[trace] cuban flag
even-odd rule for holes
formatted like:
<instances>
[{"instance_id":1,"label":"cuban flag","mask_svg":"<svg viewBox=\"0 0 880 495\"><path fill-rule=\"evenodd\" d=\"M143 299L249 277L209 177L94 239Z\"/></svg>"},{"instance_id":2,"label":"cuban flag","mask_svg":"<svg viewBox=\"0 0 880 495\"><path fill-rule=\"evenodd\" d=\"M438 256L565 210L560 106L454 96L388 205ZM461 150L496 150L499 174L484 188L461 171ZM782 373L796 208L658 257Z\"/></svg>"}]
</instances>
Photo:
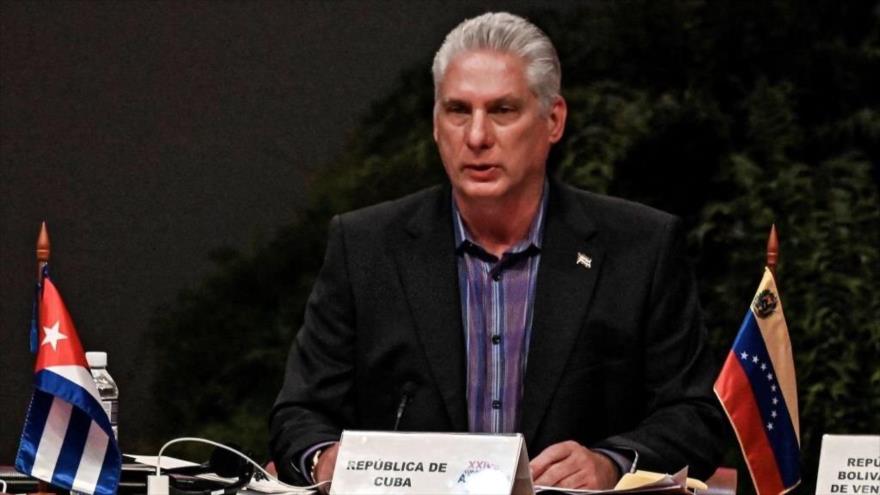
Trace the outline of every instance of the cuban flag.
<instances>
[{"instance_id":1,"label":"cuban flag","mask_svg":"<svg viewBox=\"0 0 880 495\"><path fill-rule=\"evenodd\" d=\"M798 400L792 349L780 299L772 272L765 268L763 278L715 385L714 389L735 431L758 495L782 494L790 491L800 483Z\"/></svg>"},{"instance_id":2,"label":"cuban flag","mask_svg":"<svg viewBox=\"0 0 880 495\"><path fill-rule=\"evenodd\" d=\"M91 494L115 494L120 477L121 456L106 413L103 408L87 364L83 350L72 321L57 290L48 276L44 276L39 304L39 328L37 357L35 368L35 388L27 414L16 461L16 470L65 489Z\"/></svg>"}]
</instances>

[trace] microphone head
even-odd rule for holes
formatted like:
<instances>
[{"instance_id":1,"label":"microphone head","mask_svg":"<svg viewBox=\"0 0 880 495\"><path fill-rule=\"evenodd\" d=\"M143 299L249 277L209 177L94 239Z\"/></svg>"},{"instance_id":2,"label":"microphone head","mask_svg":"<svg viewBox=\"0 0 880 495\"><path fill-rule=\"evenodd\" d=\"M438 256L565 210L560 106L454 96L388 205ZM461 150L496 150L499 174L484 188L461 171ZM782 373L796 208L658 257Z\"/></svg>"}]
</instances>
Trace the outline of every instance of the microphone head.
<instances>
[{"instance_id":1,"label":"microphone head","mask_svg":"<svg viewBox=\"0 0 880 495\"><path fill-rule=\"evenodd\" d=\"M404 383L404 384L401 390L402 395L410 397L414 394L417 388L416 384L412 381L408 381Z\"/></svg>"}]
</instances>

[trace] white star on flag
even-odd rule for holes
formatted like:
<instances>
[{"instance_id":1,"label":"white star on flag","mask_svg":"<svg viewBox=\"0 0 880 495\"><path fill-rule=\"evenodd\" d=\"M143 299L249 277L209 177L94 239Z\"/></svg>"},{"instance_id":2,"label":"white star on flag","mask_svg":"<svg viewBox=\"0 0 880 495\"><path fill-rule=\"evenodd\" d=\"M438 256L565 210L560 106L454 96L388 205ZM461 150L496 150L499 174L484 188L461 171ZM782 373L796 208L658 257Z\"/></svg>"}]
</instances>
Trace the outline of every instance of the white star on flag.
<instances>
[{"instance_id":1,"label":"white star on flag","mask_svg":"<svg viewBox=\"0 0 880 495\"><path fill-rule=\"evenodd\" d=\"M741 355L741 359L746 360L747 360L749 356L748 353L744 352L742 352Z\"/></svg>"},{"instance_id":2,"label":"white star on flag","mask_svg":"<svg viewBox=\"0 0 880 495\"><path fill-rule=\"evenodd\" d=\"M778 403L778 399L775 397L772 398L772 403L775 405L779 404Z\"/></svg>"},{"instance_id":3,"label":"white star on flag","mask_svg":"<svg viewBox=\"0 0 880 495\"><path fill-rule=\"evenodd\" d=\"M754 364L759 362L759 359L757 355L755 355L752 360Z\"/></svg>"},{"instance_id":4,"label":"white star on flag","mask_svg":"<svg viewBox=\"0 0 880 495\"><path fill-rule=\"evenodd\" d=\"M771 417L775 418L777 417L777 413L774 409L772 412L771 410Z\"/></svg>"},{"instance_id":5,"label":"white star on flag","mask_svg":"<svg viewBox=\"0 0 880 495\"><path fill-rule=\"evenodd\" d=\"M61 333L59 327L59 321L57 321L50 327L43 327L45 335L43 340L40 345L51 344L53 350L57 351L57 343L59 340L63 340L67 339L67 336Z\"/></svg>"},{"instance_id":6,"label":"white star on flag","mask_svg":"<svg viewBox=\"0 0 880 495\"><path fill-rule=\"evenodd\" d=\"M776 392L777 388L775 385L771 385L771 390L772 392Z\"/></svg>"},{"instance_id":7,"label":"white star on flag","mask_svg":"<svg viewBox=\"0 0 880 495\"><path fill-rule=\"evenodd\" d=\"M767 366L766 363L762 363L761 365L761 369L764 370L766 370Z\"/></svg>"},{"instance_id":8,"label":"white star on flag","mask_svg":"<svg viewBox=\"0 0 880 495\"><path fill-rule=\"evenodd\" d=\"M773 424L771 421L767 426L768 430L773 430Z\"/></svg>"},{"instance_id":9,"label":"white star on flag","mask_svg":"<svg viewBox=\"0 0 880 495\"><path fill-rule=\"evenodd\" d=\"M767 378L770 381L772 381L773 377L773 374L772 373L768 373Z\"/></svg>"}]
</instances>

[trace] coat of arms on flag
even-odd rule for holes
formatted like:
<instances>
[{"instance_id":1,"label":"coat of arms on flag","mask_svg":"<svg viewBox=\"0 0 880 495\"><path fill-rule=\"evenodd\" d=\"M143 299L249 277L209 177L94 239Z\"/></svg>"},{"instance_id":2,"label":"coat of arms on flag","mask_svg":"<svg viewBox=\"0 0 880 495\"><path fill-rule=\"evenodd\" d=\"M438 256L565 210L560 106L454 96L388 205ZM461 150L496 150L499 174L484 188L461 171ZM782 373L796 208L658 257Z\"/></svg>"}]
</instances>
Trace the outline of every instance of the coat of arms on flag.
<instances>
[{"instance_id":1,"label":"coat of arms on flag","mask_svg":"<svg viewBox=\"0 0 880 495\"><path fill-rule=\"evenodd\" d=\"M800 483L798 402L793 357L789 336L773 273L766 268L763 278L714 387L716 393L736 433L758 495L782 494L790 491Z\"/></svg>"},{"instance_id":2,"label":"coat of arms on flag","mask_svg":"<svg viewBox=\"0 0 880 495\"><path fill-rule=\"evenodd\" d=\"M63 488L90 494L114 494L120 477L121 456L106 413L101 405L99 396L86 362L85 355L72 321L57 290L44 269L39 304L37 351L34 382L35 388L27 414L16 461L16 470Z\"/></svg>"}]
</instances>

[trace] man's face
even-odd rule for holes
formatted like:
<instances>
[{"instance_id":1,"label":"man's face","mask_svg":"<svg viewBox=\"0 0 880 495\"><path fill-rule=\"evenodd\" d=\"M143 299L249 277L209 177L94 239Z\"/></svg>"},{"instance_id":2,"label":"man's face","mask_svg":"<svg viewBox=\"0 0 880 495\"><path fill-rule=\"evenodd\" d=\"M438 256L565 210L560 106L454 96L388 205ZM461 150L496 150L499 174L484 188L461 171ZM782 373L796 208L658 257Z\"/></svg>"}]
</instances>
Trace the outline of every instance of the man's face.
<instances>
[{"instance_id":1,"label":"man's face","mask_svg":"<svg viewBox=\"0 0 880 495\"><path fill-rule=\"evenodd\" d=\"M515 55L486 50L477 50L458 54L448 66L440 83L435 110L433 134L445 169L457 198L461 200L515 200L533 194L542 187L550 147L562 137L566 113L565 101L558 97L547 111L542 112L539 101L527 85L524 60Z\"/></svg>"}]
</instances>

